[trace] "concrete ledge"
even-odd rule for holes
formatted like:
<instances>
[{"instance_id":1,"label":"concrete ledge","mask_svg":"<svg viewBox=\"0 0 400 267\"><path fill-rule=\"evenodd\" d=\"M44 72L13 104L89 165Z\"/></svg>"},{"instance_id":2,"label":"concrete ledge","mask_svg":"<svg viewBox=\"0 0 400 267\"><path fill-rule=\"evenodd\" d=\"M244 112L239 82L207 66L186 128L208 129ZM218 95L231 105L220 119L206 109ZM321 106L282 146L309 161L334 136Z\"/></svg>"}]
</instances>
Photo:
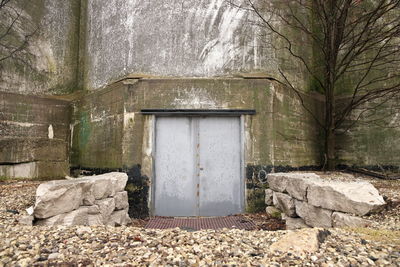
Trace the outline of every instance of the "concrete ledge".
<instances>
[{"instance_id":1,"label":"concrete ledge","mask_svg":"<svg viewBox=\"0 0 400 267\"><path fill-rule=\"evenodd\" d=\"M0 138L0 162L7 164L21 163L37 161L68 161L68 143L64 140L37 138Z\"/></svg>"},{"instance_id":2,"label":"concrete ledge","mask_svg":"<svg viewBox=\"0 0 400 267\"><path fill-rule=\"evenodd\" d=\"M0 176L11 178L27 178L31 179L50 178L63 178L67 175L69 175L69 165L68 161L53 162L43 161L42 162L38 161L39 162L30 162L14 164L4 165L0 165Z\"/></svg>"}]
</instances>

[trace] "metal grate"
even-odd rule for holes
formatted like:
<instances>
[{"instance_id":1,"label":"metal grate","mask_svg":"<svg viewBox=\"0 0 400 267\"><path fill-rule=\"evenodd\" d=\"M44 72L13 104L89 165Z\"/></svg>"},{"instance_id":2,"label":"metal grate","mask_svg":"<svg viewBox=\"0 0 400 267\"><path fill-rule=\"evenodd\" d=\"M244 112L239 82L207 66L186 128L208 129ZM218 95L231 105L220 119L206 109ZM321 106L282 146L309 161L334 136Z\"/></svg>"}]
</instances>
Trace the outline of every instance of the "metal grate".
<instances>
[{"instance_id":1,"label":"metal grate","mask_svg":"<svg viewBox=\"0 0 400 267\"><path fill-rule=\"evenodd\" d=\"M225 217L219 217L197 218L183 218L161 217L155 217L150 219L144 228L153 229L164 229L175 228L177 227L186 230L217 229L227 228L232 229L237 229L252 230L256 229L256 225L251 221L241 216L229 216Z\"/></svg>"}]
</instances>

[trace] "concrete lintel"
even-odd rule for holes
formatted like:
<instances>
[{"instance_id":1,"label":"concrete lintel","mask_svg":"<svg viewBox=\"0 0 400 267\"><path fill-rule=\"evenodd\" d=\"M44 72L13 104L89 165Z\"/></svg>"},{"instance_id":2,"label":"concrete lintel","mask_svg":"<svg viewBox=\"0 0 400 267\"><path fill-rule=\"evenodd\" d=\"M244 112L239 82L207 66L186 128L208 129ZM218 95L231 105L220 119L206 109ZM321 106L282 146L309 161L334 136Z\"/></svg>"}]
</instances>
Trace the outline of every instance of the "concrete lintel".
<instances>
[{"instance_id":1,"label":"concrete lintel","mask_svg":"<svg viewBox=\"0 0 400 267\"><path fill-rule=\"evenodd\" d=\"M142 109L141 112L143 115L147 115L170 116L203 116L207 115L212 116L233 116L248 115L252 115L256 114L256 111L252 109Z\"/></svg>"}]
</instances>

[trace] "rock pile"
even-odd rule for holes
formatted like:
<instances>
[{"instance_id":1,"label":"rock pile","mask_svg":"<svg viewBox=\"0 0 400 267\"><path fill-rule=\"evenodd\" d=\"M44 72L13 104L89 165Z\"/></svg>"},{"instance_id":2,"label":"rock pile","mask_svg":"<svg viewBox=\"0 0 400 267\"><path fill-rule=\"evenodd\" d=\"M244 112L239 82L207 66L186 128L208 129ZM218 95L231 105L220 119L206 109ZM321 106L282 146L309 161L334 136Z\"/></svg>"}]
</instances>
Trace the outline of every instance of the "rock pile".
<instances>
[{"instance_id":1,"label":"rock pile","mask_svg":"<svg viewBox=\"0 0 400 267\"><path fill-rule=\"evenodd\" d=\"M68 180L57 180L41 184L37 189L36 194L36 202L31 212L35 220L35 225L45 225L49 226L58 225L126 225L130 220L128 213L128 197L127 193L124 189L126 185L128 177L125 173L114 172L96 176L91 176Z\"/></svg>"},{"instance_id":2,"label":"rock pile","mask_svg":"<svg viewBox=\"0 0 400 267\"><path fill-rule=\"evenodd\" d=\"M275 174L269 174L267 179L269 187L266 191L266 204L269 206L274 206L284 213L284 218L286 221L287 229L295 229L307 227L324 227L367 226L370 222L357 216L362 216L379 211L386 204L375 187L371 184L367 182L342 182L338 181L324 180L314 173L277 173ZM272 209L267 206L267 211Z\"/></svg>"}]
</instances>

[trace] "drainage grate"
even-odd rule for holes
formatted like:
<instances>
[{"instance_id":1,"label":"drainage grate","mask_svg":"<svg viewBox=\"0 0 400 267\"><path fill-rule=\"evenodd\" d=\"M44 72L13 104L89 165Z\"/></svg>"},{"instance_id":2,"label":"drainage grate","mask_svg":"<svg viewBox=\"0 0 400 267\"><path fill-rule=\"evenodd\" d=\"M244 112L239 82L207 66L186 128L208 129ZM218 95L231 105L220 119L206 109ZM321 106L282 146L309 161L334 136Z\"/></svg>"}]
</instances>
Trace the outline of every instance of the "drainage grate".
<instances>
[{"instance_id":1,"label":"drainage grate","mask_svg":"<svg viewBox=\"0 0 400 267\"><path fill-rule=\"evenodd\" d=\"M157 217L151 218L144 228L151 229L160 229L179 228L190 231L205 229L223 229L221 228L237 229L252 230L256 229L256 225L252 221L245 218L241 216L229 216L225 217L218 217L196 218L183 218L161 217Z\"/></svg>"}]
</instances>

